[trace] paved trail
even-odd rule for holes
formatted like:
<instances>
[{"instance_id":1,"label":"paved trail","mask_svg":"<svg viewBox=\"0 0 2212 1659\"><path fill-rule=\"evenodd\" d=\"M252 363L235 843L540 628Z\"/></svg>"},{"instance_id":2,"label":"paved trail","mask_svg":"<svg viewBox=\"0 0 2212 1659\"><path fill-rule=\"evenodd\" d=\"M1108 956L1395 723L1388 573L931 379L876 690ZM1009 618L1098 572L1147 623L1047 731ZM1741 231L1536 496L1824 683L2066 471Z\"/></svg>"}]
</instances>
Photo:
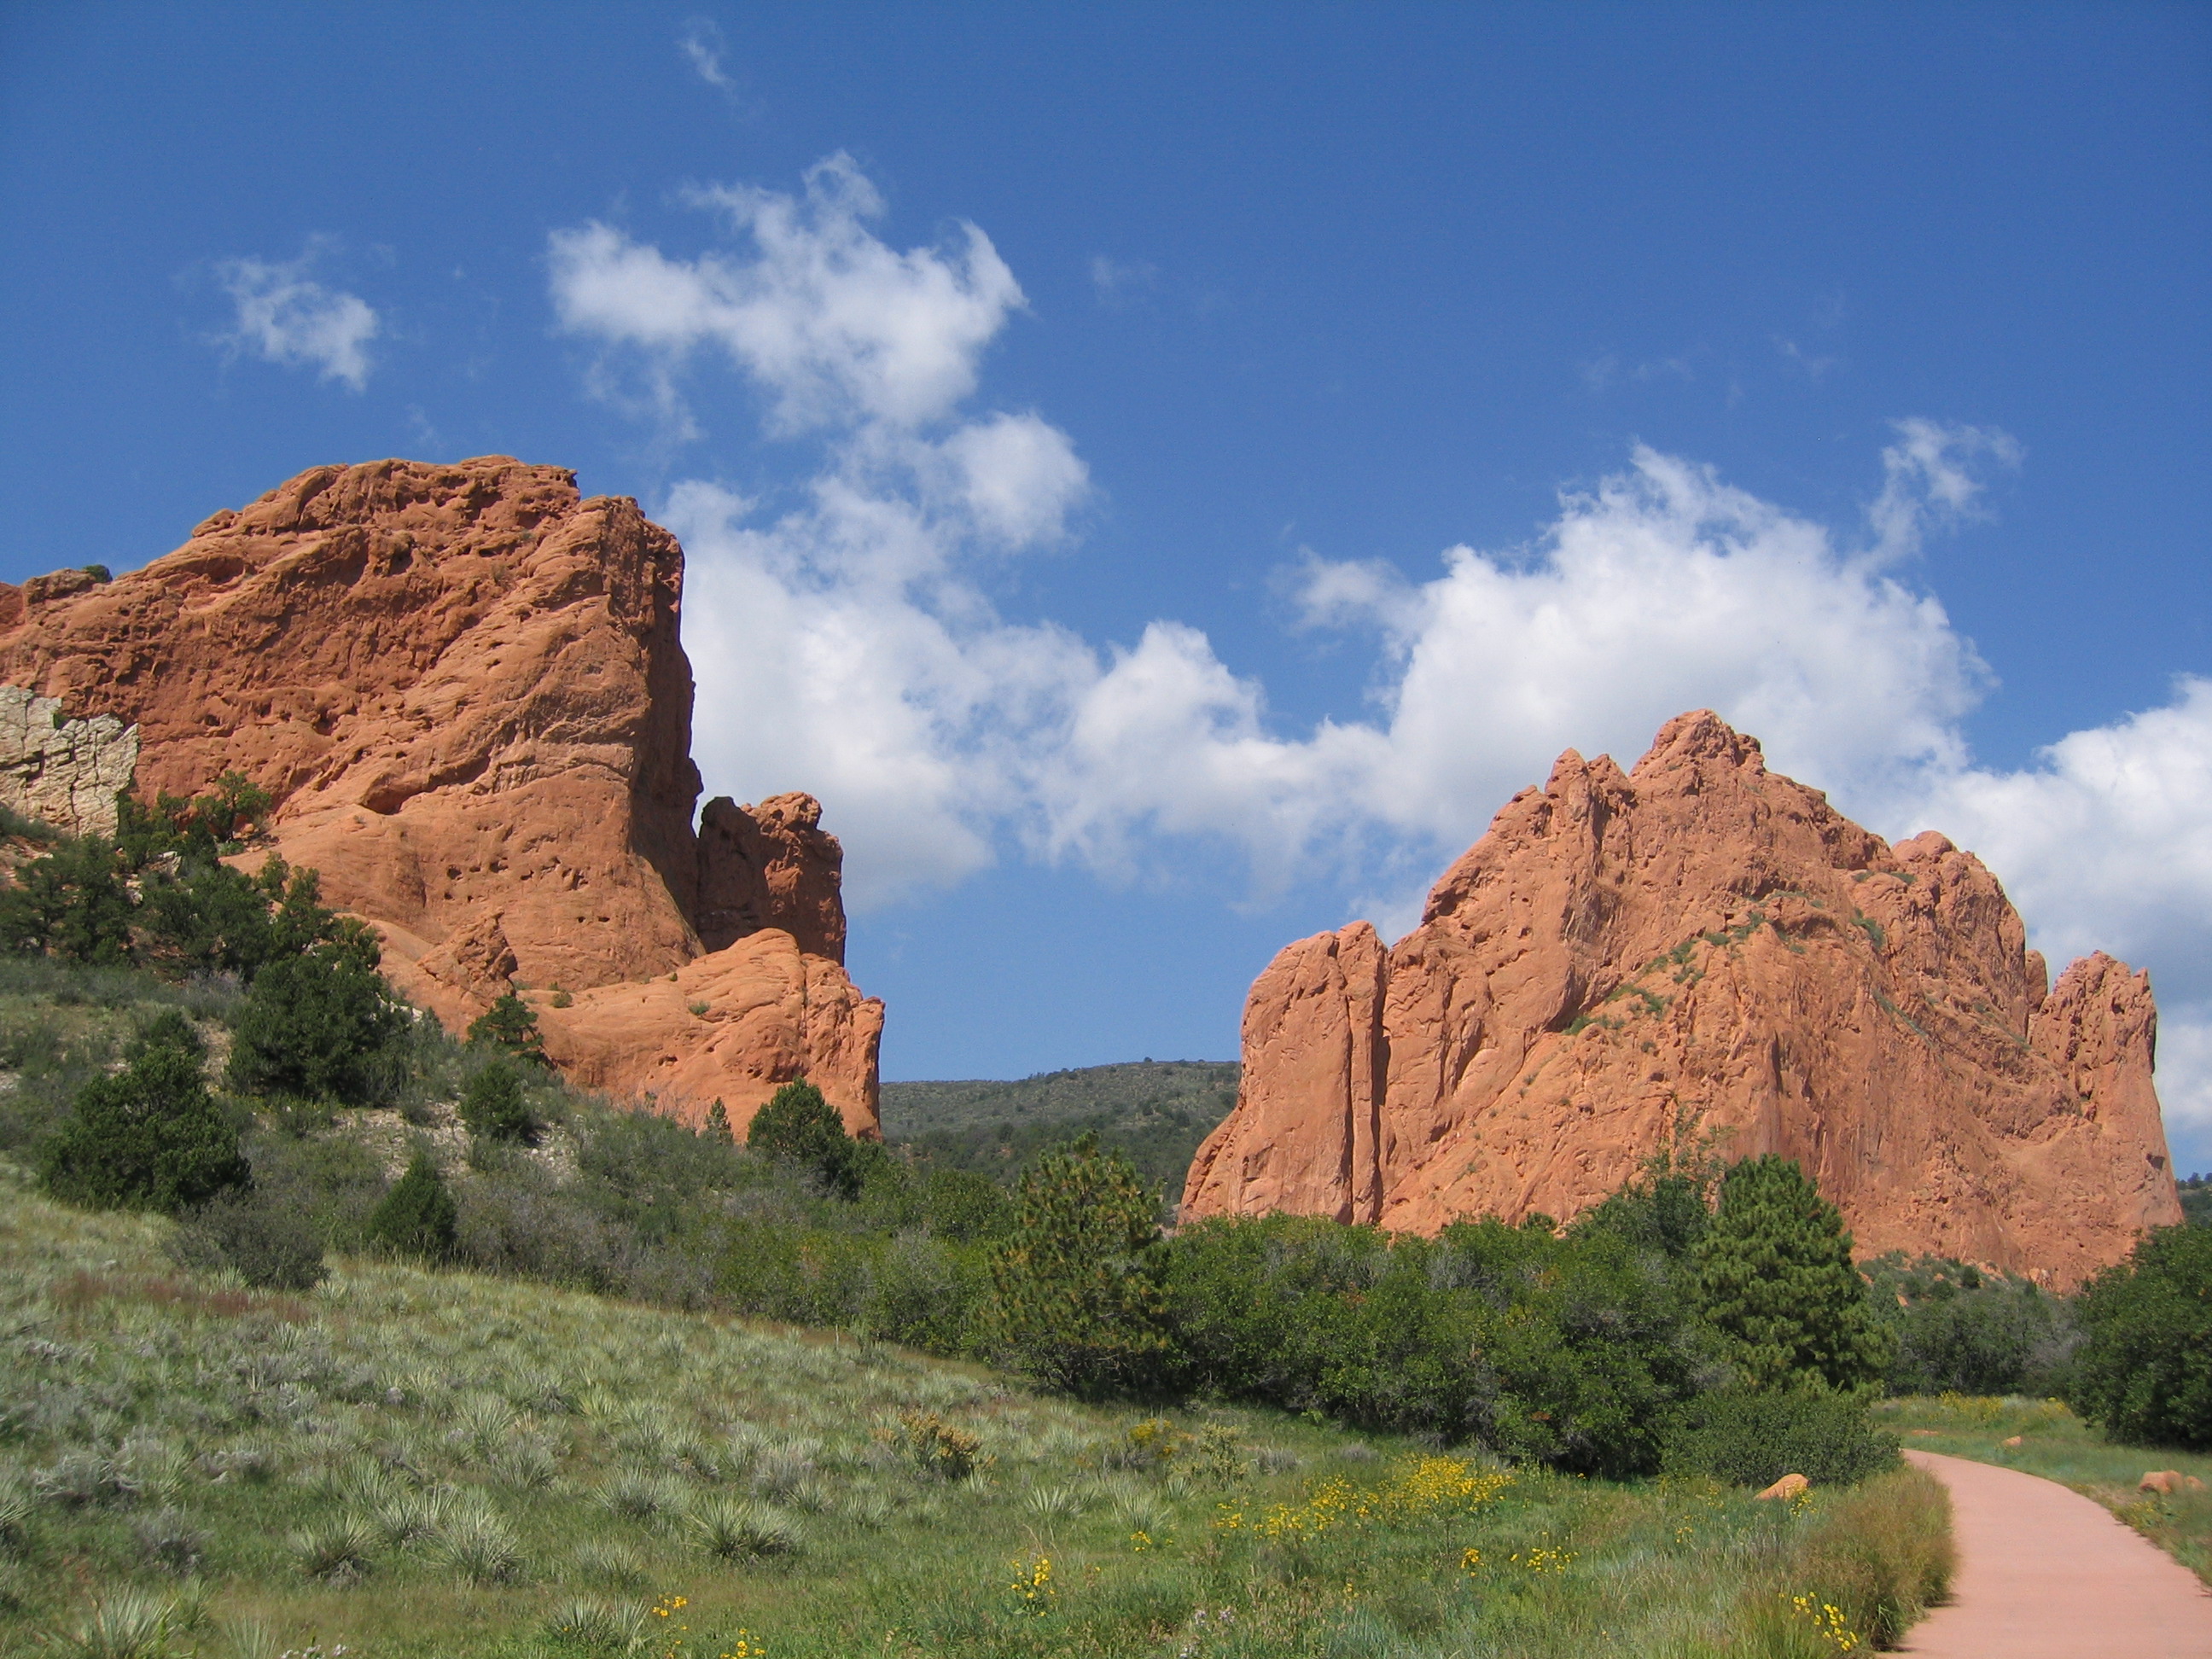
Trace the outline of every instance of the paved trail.
<instances>
[{"instance_id":1,"label":"paved trail","mask_svg":"<svg viewBox=\"0 0 2212 1659\"><path fill-rule=\"evenodd\" d=\"M1907 1451L1911 1462L1945 1482L1952 1498L1959 1563L1950 1600L1908 1632L1903 1651L1929 1659L2212 1659L2212 1598L2193 1573L2117 1520L2101 1505L2053 1481L1995 1466L1935 1453Z\"/></svg>"}]
</instances>

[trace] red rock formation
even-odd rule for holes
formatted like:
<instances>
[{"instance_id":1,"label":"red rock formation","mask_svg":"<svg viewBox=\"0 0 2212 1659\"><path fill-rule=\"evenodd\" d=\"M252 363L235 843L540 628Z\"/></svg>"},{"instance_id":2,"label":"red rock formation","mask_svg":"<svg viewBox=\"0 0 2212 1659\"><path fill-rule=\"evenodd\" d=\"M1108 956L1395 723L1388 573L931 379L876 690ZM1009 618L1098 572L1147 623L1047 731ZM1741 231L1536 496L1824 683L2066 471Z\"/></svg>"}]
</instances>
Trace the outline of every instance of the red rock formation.
<instances>
[{"instance_id":1,"label":"red rock formation","mask_svg":"<svg viewBox=\"0 0 2212 1659\"><path fill-rule=\"evenodd\" d=\"M450 1024L465 1023L515 980L534 988L551 1053L599 1086L699 1112L720 1097L738 1125L781 1080L810 1075L857 1130L875 1131L877 1005L844 979L837 848L810 798L781 795L750 813L718 799L703 842L690 827L700 780L690 757L692 681L678 634L683 550L629 498L580 499L572 472L485 457L447 466L392 461L311 470L239 512L216 513L178 550L107 585L67 572L0 592L0 681L61 699L73 714L112 714L141 731L140 788L191 794L234 769L277 797L268 828L283 856L321 871L326 899L379 925L391 978ZM742 1041L725 1041L726 1015L689 1012L702 999L713 1011L745 1007ZM617 993L675 975L679 1000L656 992L634 1006Z\"/></svg>"},{"instance_id":2,"label":"red rock formation","mask_svg":"<svg viewBox=\"0 0 2212 1659\"><path fill-rule=\"evenodd\" d=\"M842 963L844 958L845 923L841 895L842 848L835 836L819 829L820 804L803 793L771 797L753 807L738 807L727 797L714 798L702 812L699 830L697 929L708 949L714 950L764 927L780 928L793 936L802 951Z\"/></svg>"},{"instance_id":3,"label":"red rock formation","mask_svg":"<svg viewBox=\"0 0 2212 1659\"><path fill-rule=\"evenodd\" d=\"M1622 1183L1687 1120L1721 1133L1729 1156L1777 1152L1798 1158L1844 1212L1862 1253L1936 1252L2072 1285L2124 1253L2142 1228L2181 1218L2151 1074L2156 1017L2147 976L2099 954L2072 965L2052 988L2002 889L1977 859L1931 832L1892 846L1835 812L1821 793L1766 770L1758 744L1704 712L1670 721L1632 774L1566 752L1544 789L1523 791L1432 889L1420 927L1386 951L1365 922L1288 946L1255 984L1243 1019L1244 1080L1238 1106L1199 1152L1186 1186L1186 1216L1291 1209L1427 1233L1459 1214L1573 1216Z\"/></svg>"}]
</instances>

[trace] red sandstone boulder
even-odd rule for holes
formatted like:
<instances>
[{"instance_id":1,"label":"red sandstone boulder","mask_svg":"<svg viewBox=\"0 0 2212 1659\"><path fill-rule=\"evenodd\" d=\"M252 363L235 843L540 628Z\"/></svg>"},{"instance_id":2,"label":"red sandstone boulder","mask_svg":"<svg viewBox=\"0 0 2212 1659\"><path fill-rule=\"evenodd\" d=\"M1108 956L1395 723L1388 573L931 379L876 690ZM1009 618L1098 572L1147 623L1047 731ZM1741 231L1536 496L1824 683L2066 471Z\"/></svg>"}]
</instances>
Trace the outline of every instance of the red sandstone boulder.
<instances>
[{"instance_id":1,"label":"red sandstone boulder","mask_svg":"<svg viewBox=\"0 0 2212 1659\"><path fill-rule=\"evenodd\" d=\"M72 715L111 715L139 731L138 787L188 794L238 770L276 797L267 830L284 857L321 871L326 900L379 925L393 981L456 1026L517 981L540 992L550 1048L586 1082L696 1116L721 1097L738 1127L781 1080L810 1076L857 1129L874 1132L879 1003L860 997L843 975L838 848L809 797L782 795L750 810L717 799L702 838L690 823L700 781L690 755L692 678L678 636L683 550L629 498L580 498L572 472L493 456L445 466L394 461L310 470L239 512L216 513L179 550L107 585L68 573L0 590L0 682L59 699ZM667 981L677 985L634 1003L616 992Z\"/></svg>"},{"instance_id":2,"label":"red sandstone boulder","mask_svg":"<svg viewBox=\"0 0 2212 1659\"><path fill-rule=\"evenodd\" d=\"M1632 773L1567 751L1544 788L1519 794L1431 890L1420 927L1387 951L1364 922L1287 947L1255 983L1245 1012L1239 1106L1199 1151L1186 1186L1186 1216L1285 1209L1430 1233L1461 1215L1573 1217L1627 1180L1686 1121L1723 1134L1729 1156L1777 1152L1797 1158L1843 1211L1862 1254L1935 1252L2070 1285L2123 1255L2144 1227L2181 1218L2151 1076L2156 1016L2147 978L2100 954L2070 966L2052 988L1999 884L1977 860L1931 833L1892 846L1837 813L1820 793L1766 770L1757 743L1704 712L1671 720Z\"/></svg>"}]
</instances>

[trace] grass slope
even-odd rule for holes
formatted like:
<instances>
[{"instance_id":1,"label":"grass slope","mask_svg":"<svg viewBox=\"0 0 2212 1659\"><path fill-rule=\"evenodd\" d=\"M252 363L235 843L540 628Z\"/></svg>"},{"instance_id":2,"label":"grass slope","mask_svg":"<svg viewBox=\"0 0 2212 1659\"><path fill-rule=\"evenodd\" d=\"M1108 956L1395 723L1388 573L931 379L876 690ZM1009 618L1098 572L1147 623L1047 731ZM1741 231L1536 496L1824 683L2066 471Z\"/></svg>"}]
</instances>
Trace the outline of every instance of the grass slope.
<instances>
[{"instance_id":1,"label":"grass slope","mask_svg":"<svg viewBox=\"0 0 2212 1659\"><path fill-rule=\"evenodd\" d=\"M1913 1448L1987 1462L2054 1480L2094 1499L2212 1584L2212 1456L2185 1451L2112 1445L2059 1401L1943 1395L1892 1400L1876 1407L1881 1422ZM2170 1469L2206 1482L2203 1489L2166 1495L2137 1490L2143 1474ZM2018 1446L2003 1443L2017 1436Z\"/></svg>"},{"instance_id":2,"label":"grass slope","mask_svg":"<svg viewBox=\"0 0 2212 1659\"><path fill-rule=\"evenodd\" d=\"M935 1164L982 1172L1010 1182L1036 1151L1089 1132L1127 1154L1146 1180L1172 1202L1180 1197L1184 1176L1198 1146L1234 1106L1241 1069L1237 1062L1144 1061L1053 1072L1015 1081L974 1080L884 1083L880 1091L883 1127L887 1141L908 1146Z\"/></svg>"},{"instance_id":3,"label":"grass slope","mask_svg":"<svg viewBox=\"0 0 2212 1659\"><path fill-rule=\"evenodd\" d=\"M1705 1486L1613 1486L1488 1465L1257 1412L1101 1409L1034 1395L983 1371L836 1338L639 1307L542 1286L352 1258L311 1295L276 1297L176 1273L161 1255L167 1222L55 1207L0 1165L0 1653L47 1651L57 1632L89 1652L227 1652L257 1659L317 1643L362 1656L639 1653L659 1656L1344 1656L1828 1654L1820 1601L1863 1623L1880 1599L1917 1601L1942 1575L1941 1502L1910 1472L1790 1508ZM153 1640L85 1628L173 1602L168 1631Z\"/></svg>"}]
</instances>

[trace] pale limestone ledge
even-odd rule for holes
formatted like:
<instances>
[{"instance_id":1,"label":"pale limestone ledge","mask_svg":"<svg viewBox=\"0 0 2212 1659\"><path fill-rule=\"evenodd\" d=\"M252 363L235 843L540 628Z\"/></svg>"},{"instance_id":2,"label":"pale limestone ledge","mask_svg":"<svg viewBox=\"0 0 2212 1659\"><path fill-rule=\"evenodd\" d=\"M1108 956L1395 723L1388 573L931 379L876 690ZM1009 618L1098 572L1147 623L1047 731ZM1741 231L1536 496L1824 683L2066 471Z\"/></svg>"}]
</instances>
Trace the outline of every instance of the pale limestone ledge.
<instances>
[{"instance_id":1,"label":"pale limestone ledge","mask_svg":"<svg viewBox=\"0 0 2212 1659\"><path fill-rule=\"evenodd\" d=\"M88 719L67 719L60 702L16 687L0 685L0 805L71 835L114 836L118 827L117 795L131 786L139 750L139 730L106 714Z\"/></svg>"}]
</instances>

